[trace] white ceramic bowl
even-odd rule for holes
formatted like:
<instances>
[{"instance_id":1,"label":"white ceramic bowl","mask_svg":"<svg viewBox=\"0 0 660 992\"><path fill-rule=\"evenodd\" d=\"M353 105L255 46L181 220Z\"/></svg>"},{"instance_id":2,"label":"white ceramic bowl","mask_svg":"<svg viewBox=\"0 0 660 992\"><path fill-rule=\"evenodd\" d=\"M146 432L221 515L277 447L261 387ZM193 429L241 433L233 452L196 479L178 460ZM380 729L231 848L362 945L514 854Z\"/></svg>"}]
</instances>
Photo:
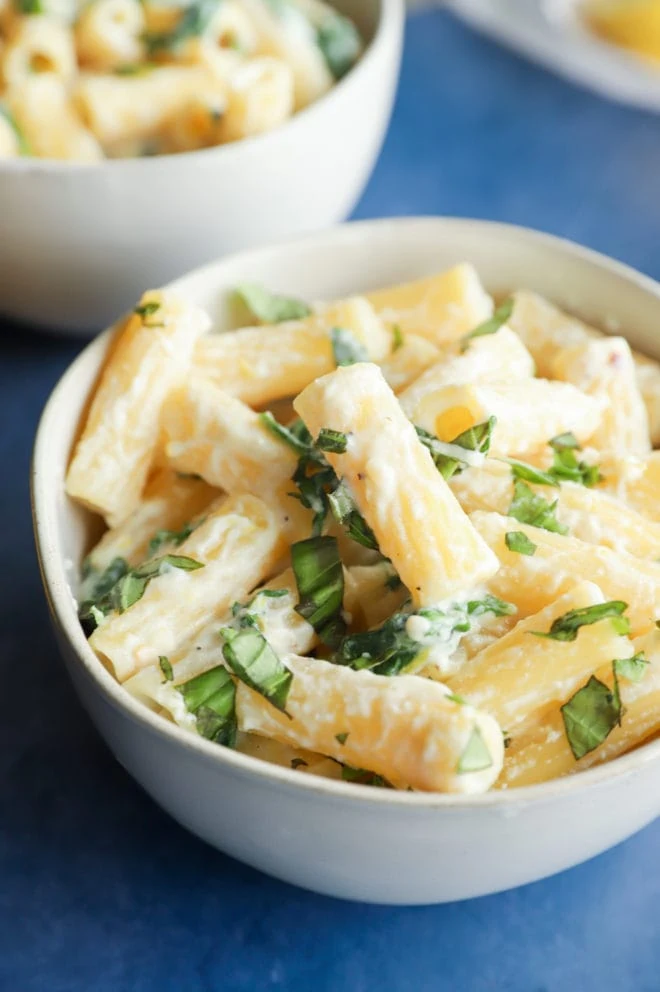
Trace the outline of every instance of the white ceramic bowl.
<instances>
[{"instance_id":1,"label":"white ceramic bowl","mask_svg":"<svg viewBox=\"0 0 660 992\"><path fill-rule=\"evenodd\" d=\"M336 6L355 20L368 46L359 63L325 96L271 133L221 147L177 155L82 164L26 159L0 161L0 313L63 332L85 334L107 325L119 312L131 306L145 288L158 286L180 273L220 255L335 224L349 214L372 171L389 119L398 73L402 36L403 0L336 0Z\"/></svg>"},{"instance_id":2,"label":"white ceramic bowl","mask_svg":"<svg viewBox=\"0 0 660 992\"><path fill-rule=\"evenodd\" d=\"M323 893L367 901L408 904L456 900L520 885L572 866L610 847L650 822L660 811L660 740L608 764L552 783L469 798L381 790L302 775L220 747L188 733L149 711L123 691L90 650L77 620L66 563L77 563L88 546L93 524L89 515L69 502L63 492L64 473L80 418L108 345L107 334L87 347L61 380L45 409L36 441L33 482L35 528L44 581L62 653L80 696L119 761L158 803L184 826L229 854L278 877ZM567 242L520 228L477 221L427 218L377 221L343 226L328 232L216 262L177 281L177 289L208 310L222 328L226 291L246 278L307 298L329 298L431 273L461 260L472 260L490 290L503 293L520 286L532 288L604 326L616 318L634 346L660 358L660 286L627 267Z\"/></svg>"}]
</instances>

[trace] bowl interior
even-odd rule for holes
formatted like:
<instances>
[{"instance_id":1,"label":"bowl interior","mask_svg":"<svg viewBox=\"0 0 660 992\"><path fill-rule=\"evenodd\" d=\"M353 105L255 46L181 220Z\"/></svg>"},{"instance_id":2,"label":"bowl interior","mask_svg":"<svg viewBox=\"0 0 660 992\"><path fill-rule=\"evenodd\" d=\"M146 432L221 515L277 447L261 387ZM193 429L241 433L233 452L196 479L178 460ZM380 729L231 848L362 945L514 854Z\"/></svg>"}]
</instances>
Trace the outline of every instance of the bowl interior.
<instances>
[{"instance_id":1,"label":"bowl interior","mask_svg":"<svg viewBox=\"0 0 660 992\"><path fill-rule=\"evenodd\" d=\"M259 281L271 289L312 300L333 298L431 274L462 260L475 264L488 291L500 295L521 287L532 289L606 330L624 333L634 348L660 359L660 285L618 263L559 239L508 225L458 219L420 218L376 221L347 225L314 236L216 261L169 285L209 311L216 330L228 329L232 321L229 293L240 281ZM110 340L108 332L86 348L58 384L43 415L35 445L33 487L35 527L47 594L58 622L90 676L115 704L162 731L190 744L190 735L148 711L123 691L92 653L78 624L73 596L79 562L99 530L98 520L64 496L64 474L83 413ZM378 801L459 805L473 802L505 803L526 793L547 793L548 785L464 798L383 792L323 779L323 788L358 794L378 793ZM628 756L550 785L563 789L628 768L632 762L660 755L660 742L655 742ZM246 757L194 738L195 745L222 760L264 764L257 759ZM277 768L273 773L289 776L302 788L312 786L310 778Z\"/></svg>"}]
</instances>

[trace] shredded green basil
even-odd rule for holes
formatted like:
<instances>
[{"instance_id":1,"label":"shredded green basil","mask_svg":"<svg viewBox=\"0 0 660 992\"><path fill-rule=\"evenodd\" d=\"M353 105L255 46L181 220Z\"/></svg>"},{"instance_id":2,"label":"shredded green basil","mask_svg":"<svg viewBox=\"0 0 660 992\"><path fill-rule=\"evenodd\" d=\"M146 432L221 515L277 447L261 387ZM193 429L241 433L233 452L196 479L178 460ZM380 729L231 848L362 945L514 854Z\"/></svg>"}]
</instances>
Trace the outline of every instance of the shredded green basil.
<instances>
[{"instance_id":1,"label":"shredded green basil","mask_svg":"<svg viewBox=\"0 0 660 992\"><path fill-rule=\"evenodd\" d=\"M176 49L187 40L204 34L208 28L215 14L221 0L194 0L191 4L184 9L178 22L171 31L161 32L146 32L143 38L147 52L150 56L163 51L171 51Z\"/></svg>"},{"instance_id":2,"label":"shredded green basil","mask_svg":"<svg viewBox=\"0 0 660 992\"><path fill-rule=\"evenodd\" d=\"M340 745L344 745L349 736L349 732L345 732L341 733L335 734L335 738Z\"/></svg>"},{"instance_id":3,"label":"shredded green basil","mask_svg":"<svg viewBox=\"0 0 660 992\"><path fill-rule=\"evenodd\" d=\"M163 674L166 681L173 681L174 676L172 666L169 660L166 656L161 655L159 658L159 666Z\"/></svg>"},{"instance_id":4,"label":"shredded green basil","mask_svg":"<svg viewBox=\"0 0 660 992\"><path fill-rule=\"evenodd\" d=\"M575 641L582 626L591 625L605 619L611 619L618 634L628 634L630 629L628 618L622 616L629 605L622 601L609 601L604 603L572 610L554 620L548 632L531 631L535 636L567 642Z\"/></svg>"},{"instance_id":5,"label":"shredded green basil","mask_svg":"<svg viewBox=\"0 0 660 992\"><path fill-rule=\"evenodd\" d=\"M513 531L505 533L505 542L506 546L510 551L529 556L533 556L538 546L532 542L523 532L517 531Z\"/></svg>"},{"instance_id":6,"label":"shredded green basil","mask_svg":"<svg viewBox=\"0 0 660 992\"><path fill-rule=\"evenodd\" d=\"M345 480L341 480L335 489L328 494L328 502L333 515L337 521L345 527L349 537L356 542L369 549L375 550L379 549L377 540L372 530L360 513Z\"/></svg>"},{"instance_id":7,"label":"shredded green basil","mask_svg":"<svg viewBox=\"0 0 660 992\"><path fill-rule=\"evenodd\" d=\"M393 788L391 784L382 776L365 769L355 768L345 763L342 767L341 777L343 781L352 782L352 783L384 788Z\"/></svg>"},{"instance_id":8,"label":"shredded green basil","mask_svg":"<svg viewBox=\"0 0 660 992\"><path fill-rule=\"evenodd\" d=\"M341 615L344 590L344 576L336 538L317 536L291 545L291 560L299 596L299 602L294 609L307 620L317 633L322 642L331 647L337 647L345 633L346 627Z\"/></svg>"},{"instance_id":9,"label":"shredded green basil","mask_svg":"<svg viewBox=\"0 0 660 992\"><path fill-rule=\"evenodd\" d=\"M422 428L416 426L415 430L420 441L429 451L436 467L445 480L449 480L453 475L461 472L468 466L467 462L447 453L447 443L441 441L434 435ZM488 421L474 425L461 433L448 444L484 454L489 452L494 427L497 419L493 416Z\"/></svg>"},{"instance_id":10,"label":"shredded green basil","mask_svg":"<svg viewBox=\"0 0 660 992\"><path fill-rule=\"evenodd\" d=\"M233 673L250 688L264 696L274 706L286 714L286 702L293 679L293 674L277 656L265 638L255 629L249 627L239 631L229 628L222 628L221 633L225 640L223 655L228 666Z\"/></svg>"},{"instance_id":11,"label":"shredded green basil","mask_svg":"<svg viewBox=\"0 0 660 992\"><path fill-rule=\"evenodd\" d=\"M313 449L312 438L301 420L297 420L287 428L279 423L270 411L264 411L259 416L262 425L299 455L309 455Z\"/></svg>"},{"instance_id":12,"label":"shredded green basil","mask_svg":"<svg viewBox=\"0 0 660 992\"><path fill-rule=\"evenodd\" d=\"M346 433L326 428L322 428L314 445L321 451L339 454L345 453L347 449L348 437Z\"/></svg>"},{"instance_id":13,"label":"shredded green basil","mask_svg":"<svg viewBox=\"0 0 660 992\"><path fill-rule=\"evenodd\" d=\"M312 314L312 309L301 300L273 293L255 283L244 283L236 287L235 293L255 317L264 323L273 324L302 319Z\"/></svg>"},{"instance_id":14,"label":"shredded green basil","mask_svg":"<svg viewBox=\"0 0 660 992\"><path fill-rule=\"evenodd\" d=\"M134 313L144 319L155 314L161 308L161 303L156 301L150 301L146 303L138 305L134 308Z\"/></svg>"},{"instance_id":15,"label":"shredded green basil","mask_svg":"<svg viewBox=\"0 0 660 992\"><path fill-rule=\"evenodd\" d=\"M403 332L399 324L391 324L392 340L392 352L394 353L404 346L405 340Z\"/></svg>"},{"instance_id":16,"label":"shredded green basil","mask_svg":"<svg viewBox=\"0 0 660 992\"><path fill-rule=\"evenodd\" d=\"M351 331L342 328L334 327L330 333L334 359L337 366L348 366L360 362L369 362L369 357L368 352L364 346Z\"/></svg>"},{"instance_id":17,"label":"shredded green basil","mask_svg":"<svg viewBox=\"0 0 660 992\"><path fill-rule=\"evenodd\" d=\"M502 303L494 312L490 318L480 324L473 330L461 339L461 350L464 352L469 346L469 342L474 339L479 337L491 335L497 332L510 318L513 312L514 304L514 298L509 298Z\"/></svg>"},{"instance_id":18,"label":"shredded green basil","mask_svg":"<svg viewBox=\"0 0 660 992\"><path fill-rule=\"evenodd\" d=\"M317 29L317 43L333 76L337 80L341 79L352 67L359 57L361 49L361 41L360 36L354 24L347 18L335 12L329 12Z\"/></svg>"},{"instance_id":19,"label":"shredded green basil","mask_svg":"<svg viewBox=\"0 0 660 992\"><path fill-rule=\"evenodd\" d=\"M235 684L224 666L220 665L176 687L182 694L186 707L196 718L196 729L200 735L219 744L229 747L235 747L237 727L235 709Z\"/></svg>"},{"instance_id":20,"label":"shredded green basil","mask_svg":"<svg viewBox=\"0 0 660 992\"><path fill-rule=\"evenodd\" d=\"M492 756L479 728L476 724L472 730L471 734L465 747L459 759L456 770L458 774L465 774L472 773L484 770L492 766L493 762Z\"/></svg>"},{"instance_id":21,"label":"shredded green basil","mask_svg":"<svg viewBox=\"0 0 660 992\"><path fill-rule=\"evenodd\" d=\"M161 529L156 532L151 539L148 546L148 556L151 557L154 555L166 545L173 544L178 547L190 536L201 521L198 521L194 524L189 522L184 524L178 531L165 529Z\"/></svg>"},{"instance_id":22,"label":"shredded green basil","mask_svg":"<svg viewBox=\"0 0 660 992\"><path fill-rule=\"evenodd\" d=\"M578 760L601 745L615 727L621 723L622 709L618 691L614 691L596 677L592 675L587 684L577 691L561 708L566 737L574 757Z\"/></svg>"},{"instance_id":23,"label":"shredded green basil","mask_svg":"<svg viewBox=\"0 0 660 992\"><path fill-rule=\"evenodd\" d=\"M553 451L553 465L549 472L554 478L560 481L569 481L589 487L597 485L603 478L598 465L591 465L577 458L576 452L581 450L579 443L572 433L568 432L549 440L549 444Z\"/></svg>"},{"instance_id":24,"label":"shredded green basil","mask_svg":"<svg viewBox=\"0 0 660 992\"><path fill-rule=\"evenodd\" d=\"M557 520L556 513L558 501L551 503L533 492L526 482L518 479L514 482L514 492L512 501L507 515L523 523L563 535L568 534L568 528Z\"/></svg>"},{"instance_id":25,"label":"shredded green basil","mask_svg":"<svg viewBox=\"0 0 660 992\"><path fill-rule=\"evenodd\" d=\"M650 663L643 652L639 652L628 658L614 660L613 665L614 674L618 678L623 678L631 682L636 683L640 682L646 674L649 668Z\"/></svg>"}]
</instances>

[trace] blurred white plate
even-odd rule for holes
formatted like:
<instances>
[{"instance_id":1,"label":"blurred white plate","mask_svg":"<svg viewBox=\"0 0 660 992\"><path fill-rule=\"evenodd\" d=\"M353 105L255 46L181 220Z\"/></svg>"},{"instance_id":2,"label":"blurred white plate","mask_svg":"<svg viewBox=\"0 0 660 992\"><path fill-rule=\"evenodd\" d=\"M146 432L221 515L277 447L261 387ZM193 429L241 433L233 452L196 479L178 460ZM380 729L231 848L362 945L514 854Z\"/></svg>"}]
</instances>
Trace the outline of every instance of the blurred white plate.
<instances>
[{"instance_id":1,"label":"blurred white plate","mask_svg":"<svg viewBox=\"0 0 660 992\"><path fill-rule=\"evenodd\" d=\"M576 0L468 0L448 0L449 6L462 18L476 28L559 74L600 94L620 102L660 112L660 69L656 70L630 54L599 39L590 33L576 16Z\"/></svg>"}]
</instances>

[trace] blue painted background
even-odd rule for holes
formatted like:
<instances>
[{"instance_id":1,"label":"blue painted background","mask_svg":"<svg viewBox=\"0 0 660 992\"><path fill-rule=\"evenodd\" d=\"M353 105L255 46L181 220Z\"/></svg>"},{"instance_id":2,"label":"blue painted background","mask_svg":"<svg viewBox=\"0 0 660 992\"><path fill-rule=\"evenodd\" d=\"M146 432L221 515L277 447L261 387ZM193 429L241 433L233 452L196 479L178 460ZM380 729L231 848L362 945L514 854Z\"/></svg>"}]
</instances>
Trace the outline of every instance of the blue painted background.
<instances>
[{"instance_id":1,"label":"blue painted background","mask_svg":"<svg viewBox=\"0 0 660 992\"><path fill-rule=\"evenodd\" d=\"M352 905L306 893L267 878L207 848L167 819L112 760L79 706L58 662L43 603L30 532L27 479L31 443L41 405L79 346L6 327L0 331L0 511L3 555L0 591L0 992L259 992L270 989L297 992L610 992L660 991L660 823L587 865L524 889L453 906L401 909ZM444 12L435 11L410 18L400 94L385 151L355 216L444 212L514 221L565 235L607 252L660 278L660 118L614 106L571 87L472 34Z\"/></svg>"}]
</instances>

